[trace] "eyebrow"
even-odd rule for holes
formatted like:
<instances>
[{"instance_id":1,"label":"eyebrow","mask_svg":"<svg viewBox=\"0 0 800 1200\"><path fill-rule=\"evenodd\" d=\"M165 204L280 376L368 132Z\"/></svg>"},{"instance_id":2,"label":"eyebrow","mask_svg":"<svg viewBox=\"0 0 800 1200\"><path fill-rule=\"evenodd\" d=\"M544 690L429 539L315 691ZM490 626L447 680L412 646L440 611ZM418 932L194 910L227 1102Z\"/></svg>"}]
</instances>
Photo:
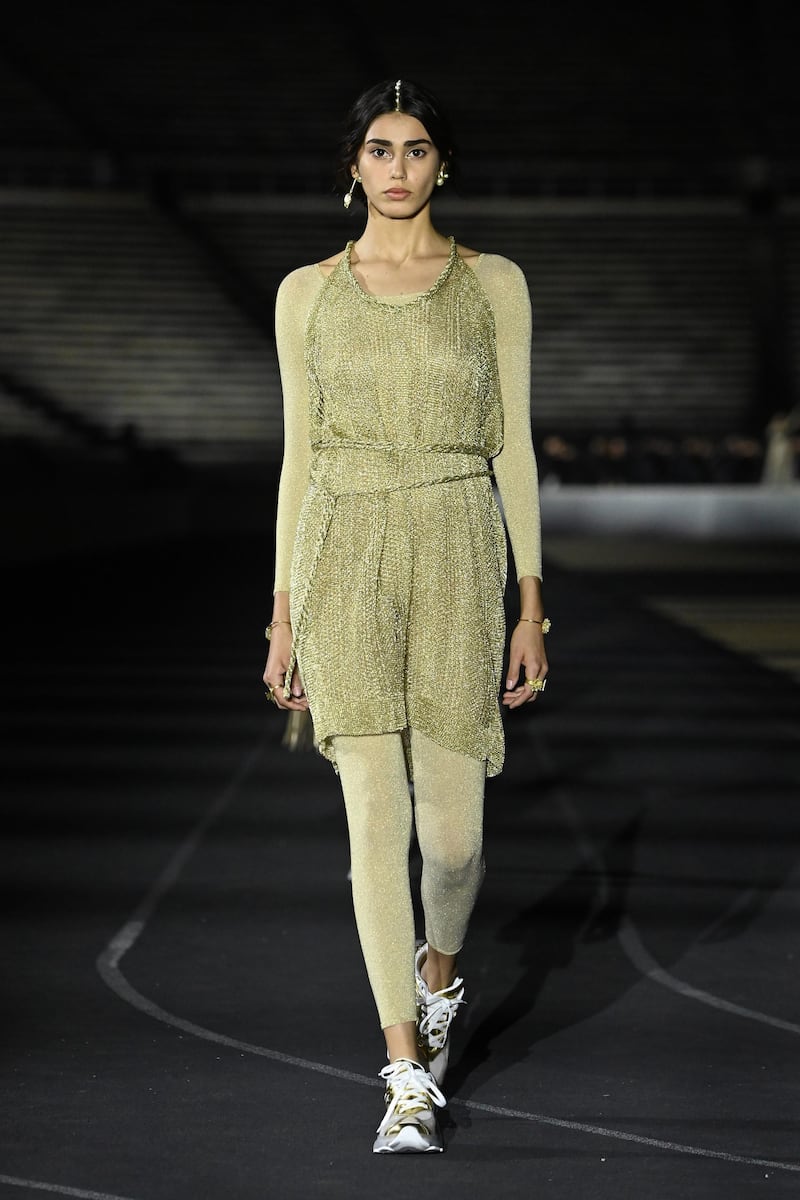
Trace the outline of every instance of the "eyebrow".
<instances>
[{"instance_id":1,"label":"eyebrow","mask_svg":"<svg viewBox=\"0 0 800 1200\"><path fill-rule=\"evenodd\" d=\"M429 139L423 138L411 139L403 143L407 148L421 144L428 145L432 145ZM383 146L390 147L392 144L391 140L378 138L370 138L366 144L368 145L375 144Z\"/></svg>"}]
</instances>

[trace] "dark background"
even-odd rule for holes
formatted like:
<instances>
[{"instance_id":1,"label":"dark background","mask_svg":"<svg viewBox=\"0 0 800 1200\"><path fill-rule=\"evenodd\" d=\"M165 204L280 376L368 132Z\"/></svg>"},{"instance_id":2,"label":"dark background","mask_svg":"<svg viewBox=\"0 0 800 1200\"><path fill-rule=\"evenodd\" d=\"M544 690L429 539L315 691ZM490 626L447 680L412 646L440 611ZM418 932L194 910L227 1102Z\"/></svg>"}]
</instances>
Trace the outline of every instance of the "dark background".
<instances>
[{"instance_id":1,"label":"dark background","mask_svg":"<svg viewBox=\"0 0 800 1200\"><path fill-rule=\"evenodd\" d=\"M281 446L281 407L272 329L274 290L286 270L330 254L361 229L361 206L346 214L332 188L334 154L342 116L358 91L379 78L407 75L436 90L454 118L462 182L437 196L439 225L465 243L517 259L530 282L535 317L533 422L543 480L559 483L750 483L760 481L769 421L795 408L800 287L800 113L796 83L796 24L792 5L704 3L651 11L638 4L493 4L473 12L449 4L386 10L350 4L289 6L205 3L169 6L147 2L23 7L5 27L0 54L0 447L5 487L41 494L55 478L85 530L99 490L127 488L139 529L150 522L149 503L177 526L210 520L199 497L214 492L216 512L269 508ZM66 527L43 524L30 504L28 544L69 537ZM8 540L20 542L17 502Z\"/></svg>"},{"instance_id":2,"label":"dark background","mask_svg":"<svg viewBox=\"0 0 800 1200\"><path fill-rule=\"evenodd\" d=\"M2 772L0 1197L51 1193L95 1200L355 1200L445 1192L456 1196L562 1200L749 1200L797 1196L797 847L800 513L798 475L765 481L772 418L796 410L800 308L800 111L793 5L484 4L475 11L453 5L121 3L14 6L0 37L0 539ZM508 766L487 788L487 877L460 965L470 990L454 1034L444 1156L401 1163L371 1156L384 1052L353 923L346 826L337 780L320 755L289 750L284 715L265 701L261 677L272 598L272 533L282 429L273 326L274 291L284 272L332 253L361 231L361 207L345 212L331 182L338 121L362 86L400 75L439 91L459 131L463 184L437 191L438 225L468 245L514 258L527 274L534 306L533 429L541 473L549 669L547 694L506 721Z\"/></svg>"}]
</instances>

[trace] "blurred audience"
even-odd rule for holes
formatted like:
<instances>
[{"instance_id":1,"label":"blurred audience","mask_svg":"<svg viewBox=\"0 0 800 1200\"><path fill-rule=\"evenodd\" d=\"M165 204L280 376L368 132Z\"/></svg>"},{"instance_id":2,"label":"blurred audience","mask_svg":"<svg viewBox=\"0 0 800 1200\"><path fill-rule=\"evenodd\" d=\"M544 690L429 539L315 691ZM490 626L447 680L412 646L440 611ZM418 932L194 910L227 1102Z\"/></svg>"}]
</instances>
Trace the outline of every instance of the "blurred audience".
<instances>
[{"instance_id":1,"label":"blurred audience","mask_svg":"<svg viewBox=\"0 0 800 1200\"><path fill-rule=\"evenodd\" d=\"M782 487L800 480L800 437L793 414L778 414L771 420L762 438L735 431L723 435L687 434L629 429L605 433L572 433L550 430L541 432L534 438L542 487L573 485L623 486L655 484L757 484ZM86 478L99 481L110 475L119 482L153 485L178 484L192 473L178 452L165 445L147 444L133 425L128 425L104 442L79 443L76 439L41 444L32 438L0 438L0 478L9 487L23 477L29 485L33 475L52 479L77 472Z\"/></svg>"},{"instance_id":2,"label":"blurred audience","mask_svg":"<svg viewBox=\"0 0 800 1200\"><path fill-rule=\"evenodd\" d=\"M761 482L768 485L782 485L792 483L798 476L798 470L800 443L800 406L796 406L791 412L776 412L766 427L766 443L761 478Z\"/></svg>"},{"instance_id":3,"label":"blurred audience","mask_svg":"<svg viewBox=\"0 0 800 1200\"><path fill-rule=\"evenodd\" d=\"M543 432L536 441L541 481L544 486L575 484L622 485L660 484L752 484L800 479L800 436L786 436L781 444L779 460L773 444L774 465L767 469L770 442L766 434L762 438L735 431L723 435L627 431L585 435L554 431Z\"/></svg>"}]
</instances>

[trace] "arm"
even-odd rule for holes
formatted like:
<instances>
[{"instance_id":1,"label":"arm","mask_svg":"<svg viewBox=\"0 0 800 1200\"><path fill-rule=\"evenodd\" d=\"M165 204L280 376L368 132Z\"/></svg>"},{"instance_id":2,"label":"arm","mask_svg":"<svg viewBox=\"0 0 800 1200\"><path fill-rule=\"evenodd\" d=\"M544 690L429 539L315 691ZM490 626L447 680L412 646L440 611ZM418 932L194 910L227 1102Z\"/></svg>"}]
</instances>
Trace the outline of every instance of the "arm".
<instances>
[{"instance_id":1,"label":"arm","mask_svg":"<svg viewBox=\"0 0 800 1200\"><path fill-rule=\"evenodd\" d=\"M293 548L301 504L308 485L311 456L308 388L304 357L305 326L311 304L322 281L315 269L306 267L293 272L282 281L276 297L275 318L276 343L282 387L284 420L284 445L277 503L273 608L270 623L277 622L272 629L267 660L263 676L265 684L273 689L273 699L280 708L303 709L308 707L298 672L293 674L291 699L285 700L282 694L283 682L289 662L292 640L290 617L289 589Z\"/></svg>"},{"instance_id":2,"label":"arm","mask_svg":"<svg viewBox=\"0 0 800 1200\"><path fill-rule=\"evenodd\" d=\"M507 258L489 255L480 260L481 281L490 299L495 317L498 364L504 419L504 442L502 450L492 462L513 555L519 587L520 618L511 635L506 686L502 703L514 709L538 696L525 681L529 679L545 679L547 672L547 661L540 621L545 617L542 594L541 525L537 466L531 432L531 382L532 310L528 286L522 270Z\"/></svg>"}]
</instances>

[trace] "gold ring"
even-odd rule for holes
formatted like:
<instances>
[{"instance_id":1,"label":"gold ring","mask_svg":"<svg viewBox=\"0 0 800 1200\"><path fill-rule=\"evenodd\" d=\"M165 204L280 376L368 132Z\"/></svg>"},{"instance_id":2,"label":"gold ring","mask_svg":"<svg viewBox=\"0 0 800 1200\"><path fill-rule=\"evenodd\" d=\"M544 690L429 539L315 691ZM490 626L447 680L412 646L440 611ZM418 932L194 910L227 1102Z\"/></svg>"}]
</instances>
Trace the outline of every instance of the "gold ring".
<instances>
[{"instance_id":1,"label":"gold ring","mask_svg":"<svg viewBox=\"0 0 800 1200\"><path fill-rule=\"evenodd\" d=\"M265 689L265 696L269 698L273 703L276 703L274 694L274 690L272 686L268 685Z\"/></svg>"},{"instance_id":2,"label":"gold ring","mask_svg":"<svg viewBox=\"0 0 800 1200\"><path fill-rule=\"evenodd\" d=\"M530 686L533 692L540 692L544 691L546 683L546 679L535 678L537 679L526 679L526 683Z\"/></svg>"}]
</instances>

